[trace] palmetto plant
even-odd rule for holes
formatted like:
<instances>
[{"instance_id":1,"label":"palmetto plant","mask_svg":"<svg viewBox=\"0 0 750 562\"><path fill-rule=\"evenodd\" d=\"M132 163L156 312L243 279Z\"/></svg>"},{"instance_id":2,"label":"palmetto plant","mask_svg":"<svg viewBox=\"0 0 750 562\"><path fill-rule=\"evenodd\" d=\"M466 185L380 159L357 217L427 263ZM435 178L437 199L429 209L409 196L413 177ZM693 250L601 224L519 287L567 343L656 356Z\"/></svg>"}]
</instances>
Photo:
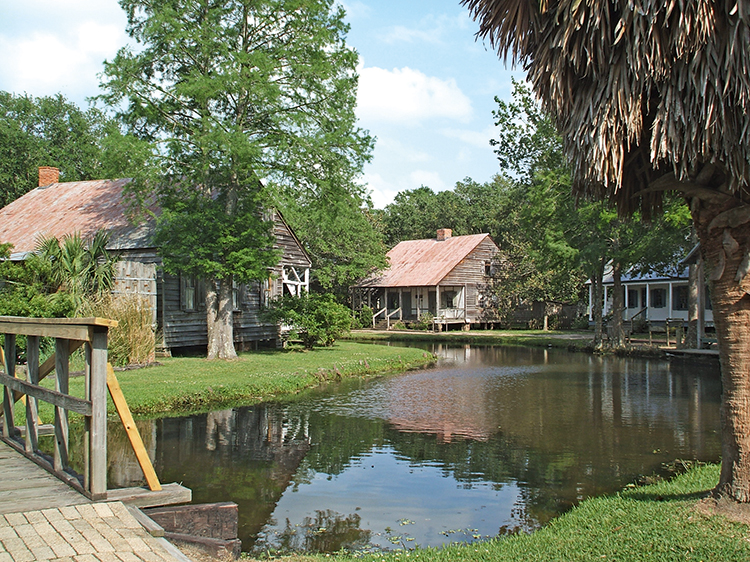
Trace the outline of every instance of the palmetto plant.
<instances>
[{"instance_id":1,"label":"palmetto plant","mask_svg":"<svg viewBox=\"0 0 750 562\"><path fill-rule=\"evenodd\" d=\"M718 490L742 502L750 501L750 270L750 16L750 3L738 0L462 0L480 24L479 36L487 38L501 57L522 65L536 94L555 119L574 171L574 191L580 195L612 199L623 214L640 209L645 217L660 210L662 193L672 190L683 194L688 201L701 245L702 260L708 265L715 324L719 341L723 383L722 472Z\"/></svg>"},{"instance_id":2,"label":"palmetto plant","mask_svg":"<svg viewBox=\"0 0 750 562\"><path fill-rule=\"evenodd\" d=\"M100 298L111 290L114 283L115 266L119 258L118 254L109 252L106 248L110 236L104 231L98 231L88 242L77 233L67 235L60 241L54 237L43 238L38 241L36 251L39 258L50 261L52 282L59 289L65 290L73 297L76 307L80 311L86 300Z\"/></svg>"}]
</instances>

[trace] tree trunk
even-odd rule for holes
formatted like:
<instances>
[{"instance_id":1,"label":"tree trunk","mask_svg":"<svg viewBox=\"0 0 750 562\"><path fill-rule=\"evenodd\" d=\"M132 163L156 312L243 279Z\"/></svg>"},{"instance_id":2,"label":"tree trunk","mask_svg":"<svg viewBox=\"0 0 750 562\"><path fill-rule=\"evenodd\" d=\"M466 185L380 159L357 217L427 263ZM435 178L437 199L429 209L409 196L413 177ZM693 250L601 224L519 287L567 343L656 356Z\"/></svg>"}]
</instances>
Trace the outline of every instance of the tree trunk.
<instances>
[{"instance_id":1,"label":"tree trunk","mask_svg":"<svg viewBox=\"0 0 750 562\"><path fill-rule=\"evenodd\" d=\"M233 285L231 277L227 277L210 284L216 287L218 284L218 293L214 288L213 308L207 310L207 321L209 337L208 359L223 359L227 360L236 359L237 355L234 347L233 328ZM207 290L207 305L209 304Z\"/></svg>"},{"instance_id":2,"label":"tree trunk","mask_svg":"<svg viewBox=\"0 0 750 562\"><path fill-rule=\"evenodd\" d=\"M215 280L206 280L206 311L207 333L208 344L207 345L207 358L212 359L216 358L218 351L217 339L218 335L216 328L218 315L218 297Z\"/></svg>"},{"instance_id":3,"label":"tree trunk","mask_svg":"<svg viewBox=\"0 0 750 562\"><path fill-rule=\"evenodd\" d=\"M698 281L698 264L690 264L688 278L688 326L685 340L682 345L683 348L690 349L694 349L698 347L698 325L699 303L699 292L701 288Z\"/></svg>"},{"instance_id":4,"label":"tree trunk","mask_svg":"<svg viewBox=\"0 0 750 562\"><path fill-rule=\"evenodd\" d=\"M624 346L623 313L624 306L623 289L621 280L622 270L622 264L616 260L613 264L613 274L612 321L611 339L610 344L613 348L620 348Z\"/></svg>"},{"instance_id":5,"label":"tree trunk","mask_svg":"<svg viewBox=\"0 0 750 562\"><path fill-rule=\"evenodd\" d=\"M693 205L692 213L700 241L702 256L711 280L711 292L714 320L719 346L722 376L722 462L720 482L716 491L741 502L750 502L750 295L745 291L750 291L748 276L741 276L740 282L736 281L738 269L750 250L750 222L726 230L739 243L739 249L733 253L726 251L722 242L725 230L717 227L709 233L708 224L720 213L738 205L738 201L732 198L727 204L721 205L704 202L700 205ZM719 274L723 262L723 273Z\"/></svg>"},{"instance_id":6,"label":"tree trunk","mask_svg":"<svg viewBox=\"0 0 750 562\"><path fill-rule=\"evenodd\" d=\"M703 281L699 277L699 266L701 259L699 258L698 263L689 265L688 276L688 323L687 332L682 347L688 349L693 349L698 348L698 334L699 324L698 320L700 301L700 293L703 289ZM691 241L694 246L698 241L697 234L694 226L692 227Z\"/></svg>"}]
</instances>

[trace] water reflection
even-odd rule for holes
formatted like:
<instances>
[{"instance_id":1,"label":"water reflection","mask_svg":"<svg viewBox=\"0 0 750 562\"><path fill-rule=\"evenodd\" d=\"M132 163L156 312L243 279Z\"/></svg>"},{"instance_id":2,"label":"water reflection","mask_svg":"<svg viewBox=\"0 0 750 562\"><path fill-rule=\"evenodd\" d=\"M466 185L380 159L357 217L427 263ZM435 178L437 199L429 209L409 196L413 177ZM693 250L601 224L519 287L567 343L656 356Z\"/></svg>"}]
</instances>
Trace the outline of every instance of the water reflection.
<instances>
[{"instance_id":1,"label":"water reflection","mask_svg":"<svg viewBox=\"0 0 750 562\"><path fill-rule=\"evenodd\" d=\"M435 349L442 359L435 369L365 382L353 381L291 401L223 411L200 416L157 420L140 429L148 435L161 480L181 482L193 489L195 502L234 501L240 505L240 531L244 547L333 551L343 547L436 545L457 540L472 540L517 529L532 530L586 497L615 491L640 475L658 471L662 463L682 459L718 460L719 453L719 367L675 365L659 361L595 357L561 351L467 346ZM129 471L118 468L109 478L133 481Z\"/></svg>"}]
</instances>

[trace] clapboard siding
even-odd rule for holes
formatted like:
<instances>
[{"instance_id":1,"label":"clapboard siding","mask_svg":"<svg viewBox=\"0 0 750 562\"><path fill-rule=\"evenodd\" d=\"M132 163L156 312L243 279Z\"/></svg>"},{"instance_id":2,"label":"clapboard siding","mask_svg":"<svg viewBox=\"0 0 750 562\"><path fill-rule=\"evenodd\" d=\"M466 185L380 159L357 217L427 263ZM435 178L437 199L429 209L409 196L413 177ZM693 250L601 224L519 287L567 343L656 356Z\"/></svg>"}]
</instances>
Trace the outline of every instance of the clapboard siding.
<instances>
[{"instance_id":1,"label":"clapboard siding","mask_svg":"<svg viewBox=\"0 0 750 562\"><path fill-rule=\"evenodd\" d=\"M466 286L466 320L477 322L482 316L485 310L480 306L480 295L483 288L487 285L488 279L485 275L485 264L492 263L493 257L498 253L498 248L490 239L486 239L464 258L442 281L440 285Z\"/></svg>"},{"instance_id":2,"label":"clapboard siding","mask_svg":"<svg viewBox=\"0 0 750 562\"><path fill-rule=\"evenodd\" d=\"M283 251L282 265L311 268L311 260L292 231L283 218L280 212L274 210L274 225L275 247Z\"/></svg>"}]
</instances>

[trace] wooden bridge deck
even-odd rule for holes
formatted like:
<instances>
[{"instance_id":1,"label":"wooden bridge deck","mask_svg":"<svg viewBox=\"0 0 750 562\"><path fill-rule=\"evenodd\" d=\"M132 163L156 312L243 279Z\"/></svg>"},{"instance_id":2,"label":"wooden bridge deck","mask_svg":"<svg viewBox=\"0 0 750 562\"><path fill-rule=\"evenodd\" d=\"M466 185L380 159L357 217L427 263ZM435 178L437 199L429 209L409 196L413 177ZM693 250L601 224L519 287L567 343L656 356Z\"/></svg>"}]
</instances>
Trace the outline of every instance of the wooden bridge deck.
<instances>
[{"instance_id":1,"label":"wooden bridge deck","mask_svg":"<svg viewBox=\"0 0 750 562\"><path fill-rule=\"evenodd\" d=\"M136 562L190 562L182 553L164 539L151 536L135 517L135 513L121 502L95 503L14 450L0 440L0 562L29 562L35 560L54 562L129 560Z\"/></svg>"},{"instance_id":2,"label":"wooden bridge deck","mask_svg":"<svg viewBox=\"0 0 750 562\"><path fill-rule=\"evenodd\" d=\"M90 500L45 470L21 455L5 443L0 441L0 501L0 514L62 507L87 503L91 503Z\"/></svg>"}]
</instances>

